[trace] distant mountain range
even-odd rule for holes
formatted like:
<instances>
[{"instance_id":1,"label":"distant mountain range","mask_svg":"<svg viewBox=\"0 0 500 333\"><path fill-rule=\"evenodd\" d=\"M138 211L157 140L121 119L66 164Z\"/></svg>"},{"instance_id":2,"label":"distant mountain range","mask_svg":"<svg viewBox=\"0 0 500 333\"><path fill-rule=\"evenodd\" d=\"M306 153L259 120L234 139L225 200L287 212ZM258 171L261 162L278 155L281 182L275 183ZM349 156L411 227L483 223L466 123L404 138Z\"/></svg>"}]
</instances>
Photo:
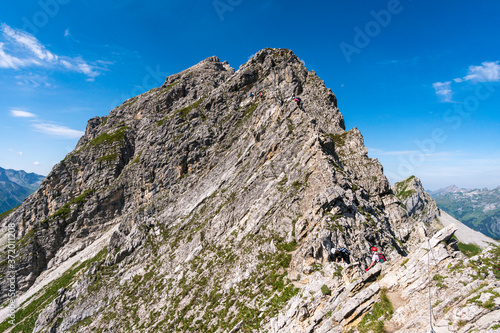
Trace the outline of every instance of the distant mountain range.
<instances>
[{"instance_id":1,"label":"distant mountain range","mask_svg":"<svg viewBox=\"0 0 500 333\"><path fill-rule=\"evenodd\" d=\"M10 169L4 169L0 167L0 213L7 211L21 204L26 197L36 191L44 178L44 176L33 173L27 173L24 171L18 171Z\"/></svg>"},{"instance_id":2,"label":"distant mountain range","mask_svg":"<svg viewBox=\"0 0 500 333\"><path fill-rule=\"evenodd\" d=\"M488 236L496 239L500 239L500 186L494 189L490 190L486 188L480 189L462 189L453 185L445 188L434 191L429 191L429 193L436 202L439 208L445 211L468 226Z\"/></svg>"}]
</instances>

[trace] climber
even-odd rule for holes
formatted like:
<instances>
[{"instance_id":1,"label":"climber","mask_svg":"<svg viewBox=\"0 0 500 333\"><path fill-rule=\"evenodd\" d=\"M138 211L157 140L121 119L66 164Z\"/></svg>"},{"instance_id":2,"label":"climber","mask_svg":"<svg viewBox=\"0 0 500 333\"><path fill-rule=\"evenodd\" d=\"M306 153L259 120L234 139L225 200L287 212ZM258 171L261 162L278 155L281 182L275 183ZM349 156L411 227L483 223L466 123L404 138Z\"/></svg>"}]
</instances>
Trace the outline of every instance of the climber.
<instances>
[{"instance_id":1,"label":"climber","mask_svg":"<svg viewBox=\"0 0 500 333\"><path fill-rule=\"evenodd\" d=\"M254 96L254 91L251 91L250 93L250 97L253 98Z\"/></svg>"},{"instance_id":2,"label":"climber","mask_svg":"<svg viewBox=\"0 0 500 333\"><path fill-rule=\"evenodd\" d=\"M380 261L379 254L377 252L377 247L373 247L371 248L372 256L372 261L370 265L366 270L367 271L377 263Z\"/></svg>"},{"instance_id":3,"label":"climber","mask_svg":"<svg viewBox=\"0 0 500 333\"><path fill-rule=\"evenodd\" d=\"M349 250L346 249L346 248L340 247L342 248L333 248L332 247L331 252L333 255L334 259L338 264L339 260L343 263L345 262L345 263L349 264L350 262L349 258L350 254Z\"/></svg>"},{"instance_id":4,"label":"climber","mask_svg":"<svg viewBox=\"0 0 500 333\"><path fill-rule=\"evenodd\" d=\"M294 99L293 99L296 103L298 108L300 109L301 99L298 97L294 97Z\"/></svg>"}]
</instances>

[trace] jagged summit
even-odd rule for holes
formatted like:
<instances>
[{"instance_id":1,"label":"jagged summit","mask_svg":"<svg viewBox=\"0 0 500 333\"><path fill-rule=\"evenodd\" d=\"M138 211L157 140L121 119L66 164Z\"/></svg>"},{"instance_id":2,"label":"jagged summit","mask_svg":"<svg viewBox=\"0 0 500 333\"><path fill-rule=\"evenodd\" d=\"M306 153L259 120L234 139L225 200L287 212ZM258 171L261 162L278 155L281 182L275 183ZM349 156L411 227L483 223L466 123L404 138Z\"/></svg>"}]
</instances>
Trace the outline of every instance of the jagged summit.
<instances>
[{"instance_id":1,"label":"jagged summit","mask_svg":"<svg viewBox=\"0 0 500 333\"><path fill-rule=\"evenodd\" d=\"M391 259L407 257L410 247L420 246L421 238L435 231L426 221L425 209L414 215L392 191L378 161L368 157L361 133L355 127L347 132L334 95L314 72L309 72L297 56L287 49L263 49L235 71L226 63L212 57L167 78L163 85L126 101L104 117L92 118L74 151L54 167L37 191L1 223L15 223L19 247L17 275L21 303L46 286L58 286L59 294L42 295L49 305L42 302L26 320L31 326L29 331L145 331L222 332L230 330L286 332L309 332L348 328L367 312L378 296L379 286L371 282L381 270L363 274L370 261L370 248L375 245ZM348 247L354 264L343 268L331 262L330 251L334 247ZM356 312L351 305L366 300L365 307ZM438 248L446 252L444 243L451 237L448 233ZM333 321L322 308L336 312ZM2 293L2 301L7 301L7 293ZM299 105L293 100L300 97Z\"/></svg>"}]
</instances>

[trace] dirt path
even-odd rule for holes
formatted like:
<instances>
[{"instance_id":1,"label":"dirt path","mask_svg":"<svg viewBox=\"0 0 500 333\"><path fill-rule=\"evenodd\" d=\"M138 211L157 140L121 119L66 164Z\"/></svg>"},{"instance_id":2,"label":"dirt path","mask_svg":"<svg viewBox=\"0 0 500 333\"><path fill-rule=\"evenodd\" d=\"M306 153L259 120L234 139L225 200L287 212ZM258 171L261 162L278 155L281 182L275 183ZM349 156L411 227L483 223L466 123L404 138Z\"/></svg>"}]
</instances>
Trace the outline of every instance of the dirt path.
<instances>
[{"instance_id":1,"label":"dirt path","mask_svg":"<svg viewBox=\"0 0 500 333\"><path fill-rule=\"evenodd\" d=\"M470 228L454 218L452 216L441 210L440 211L441 214L438 218L443 225L445 227L451 224L455 224L457 228L455 234L459 241L465 243L473 243L483 248L485 248L490 245L487 243L493 243L497 245L500 244L491 238L486 236L483 234Z\"/></svg>"},{"instance_id":2,"label":"dirt path","mask_svg":"<svg viewBox=\"0 0 500 333\"><path fill-rule=\"evenodd\" d=\"M397 292L387 292L387 296L393 307L393 310L396 311L399 307L404 306L408 303L401 297L401 296L400 292L395 291ZM396 332L401 327L391 320L389 320L385 325L383 330L387 333L391 333Z\"/></svg>"},{"instance_id":3,"label":"dirt path","mask_svg":"<svg viewBox=\"0 0 500 333\"><path fill-rule=\"evenodd\" d=\"M76 263L81 263L93 257L108 244L113 232L118 229L119 224L116 224L93 243L74 256L69 258L64 262L60 264L55 268L49 269L41 273L29 290L17 298L16 302L18 306L41 290L43 288L53 281L60 277ZM0 322L3 322L9 316L9 306L0 310ZM26 307L31 301L25 303L22 307Z\"/></svg>"}]
</instances>

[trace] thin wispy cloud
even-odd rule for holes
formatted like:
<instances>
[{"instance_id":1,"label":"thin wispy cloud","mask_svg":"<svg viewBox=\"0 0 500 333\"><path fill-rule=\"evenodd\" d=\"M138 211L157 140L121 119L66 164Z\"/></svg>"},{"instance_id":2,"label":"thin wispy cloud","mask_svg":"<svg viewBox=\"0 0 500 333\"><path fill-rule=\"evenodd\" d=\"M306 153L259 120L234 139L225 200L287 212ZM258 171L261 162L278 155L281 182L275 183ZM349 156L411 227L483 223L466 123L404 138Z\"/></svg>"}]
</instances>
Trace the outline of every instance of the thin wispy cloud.
<instances>
[{"instance_id":1,"label":"thin wispy cloud","mask_svg":"<svg viewBox=\"0 0 500 333\"><path fill-rule=\"evenodd\" d=\"M34 118L37 116L34 114L26 111L18 110L10 110L10 112L13 117L30 118Z\"/></svg>"},{"instance_id":2,"label":"thin wispy cloud","mask_svg":"<svg viewBox=\"0 0 500 333\"><path fill-rule=\"evenodd\" d=\"M69 33L69 29L66 29L64 33L64 36L67 37L71 36L70 31Z\"/></svg>"},{"instance_id":3,"label":"thin wispy cloud","mask_svg":"<svg viewBox=\"0 0 500 333\"><path fill-rule=\"evenodd\" d=\"M24 87L33 88L37 88L41 86L46 87L51 87L53 88L57 86L48 81L52 79L47 75L42 75L29 71L13 76L17 80L16 84L21 87L26 88Z\"/></svg>"},{"instance_id":4,"label":"thin wispy cloud","mask_svg":"<svg viewBox=\"0 0 500 333\"><path fill-rule=\"evenodd\" d=\"M448 82L437 82L433 84L436 94L437 95L441 98L443 102L451 102L452 100L452 95L453 93L451 89L451 81L446 81Z\"/></svg>"},{"instance_id":5,"label":"thin wispy cloud","mask_svg":"<svg viewBox=\"0 0 500 333\"><path fill-rule=\"evenodd\" d=\"M369 152L381 156L391 156L408 155L417 151L410 150L400 151L385 151L380 149L374 148L368 148Z\"/></svg>"},{"instance_id":6,"label":"thin wispy cloud","mask_svg":"<svg viewBox=\"0 0 500 333\"><path fill-rule=\"evenodd\" d=\"M35 123L31 125L38 131L42 133L67 138L78 138L82 136L85 132L72 129L65 126L62 126L49 123Z\"/></svg>"},{"instance_id":7,"label":"thin wispy cloud","mask_svg":"<svg viewBox=\"0 0 500 333\"><path fill-rule=\"evenodd\" d=\"M407 59L392 59L380 61L377 63L380 65L398 65L409 66L413 66L417 64L419 60L419 57L413 57L415 58Z\"/></svg>"},{"instance_id":8,"label":"thin wispy cloud","mask_svg":"<svg viewBox=\"0 0 500 333\"><path fill-rule=\"evenodd\" d=\"M446 165L437 164L429 164L422 167L418 174L425 177L441 178L460 179L477 178L478 175L483 178L486 185L489 181L489 186L498 186L500 180L499 176L500 166L500 159L496 158L472 158L462 157L459 159L454 160L454 163Z\"/></svg>"},{"instance_id":9,"label":"thin wispy cloud","mask_svg":"<svg viewBox=\"0 0 500 333\"><path fill-rule=\"evenodd\" d=\"M377 157L386 156L389 158L399 157L400 158L406 158L411 155L413 158L417 158L420 160L424 159L427 161L448 161L459 156L463 155L463 152L457 151L426 152L421 150L412 150L390 151L386 151L381 149L375 148L368 148L369 154Z\"/></svg>"},{"instance_id":10,"label":"thin wispy cloud","mask_svg":"<svg viewBox=\"0 0 500 333\"><path fill-rule=\"evenodd\" d=\"M440 97L442 102L453 102L452 98L453 92L452 88L452 84L458 84L469 81L473 83L484 82L500 82L500 65L498 60L494 62L484 62L478 66L469 66L468 73L466 76L454 79L449 81L443 82L439 82L433 83L433 88L435 89L436 95Z\"/></svg>"},{"instance_id":11,"label":"thin wispy cloud","mask_svg":"<svg viewBox=\"0 0 500 333\"><path fill-rule=\"evenodd\" d=\"M10 113L12 117L21 118L26 118L30 119L30 125L38 132L43 133L49 135L72 139L81 137L85 133L82 131L76 130L65 126L59 125L39 119L36 114L27 111L11 109Z\"/></svg>"},{"instance_id":12,"label":"thin wispy cloud","mask_svg":"<svg viewBox=\"0 0 500 333\"><path fill-rule=\"evenodd\" d=\"M97 62L91 63L80 57L68 57L55 54L49 50L37 39L32 35L21 30L12 28L3 22L0 26L3 41L0 41L0 68L8 68L17 70L30 67L44 67L53 69L66 70L84 74L88 81L94 81L97 76L99 76L109 63L103 62ZM67 29L64 36L70 36L69 31Z\"/></svg>"},{"instance_id":13,"label":"thin wispy cloud","mask_svg":"<svg viewBox=\"0 0 500 333\"><path fill-rule=\"evenodd\" d=\"M19 45L25 48L36 56L38 59L50 62L58 61L58 57L49 51L33 36L20 30L16 30L7 25L3 23L1 26L2 31L4 35Z\"/></svg>"},{"instance_id":14,"label":"thin wispy cloud","mask_svg":"<svg viewBox=\"0 0 500 333\"><path fill-rule=\"evenodd\" d=\"M10 55L5 52L4 47L5 44L0 42L0 68L10 68L17 69L21 67L24 67L28 65L26 60L22 60L16 57Z\"/></svg>"},{"instance_id":15,"label":"thin wispy cloud","mask_svg":"<svg viewBox=\"0 0 500 333\"><path fill-rule=\"evenodd\" d=\"M9 151L17 155L18 155L22 156L23 154L23 152L21 151L16 151L13 149L9 149Z\"/></svg>"}]
</instances>

